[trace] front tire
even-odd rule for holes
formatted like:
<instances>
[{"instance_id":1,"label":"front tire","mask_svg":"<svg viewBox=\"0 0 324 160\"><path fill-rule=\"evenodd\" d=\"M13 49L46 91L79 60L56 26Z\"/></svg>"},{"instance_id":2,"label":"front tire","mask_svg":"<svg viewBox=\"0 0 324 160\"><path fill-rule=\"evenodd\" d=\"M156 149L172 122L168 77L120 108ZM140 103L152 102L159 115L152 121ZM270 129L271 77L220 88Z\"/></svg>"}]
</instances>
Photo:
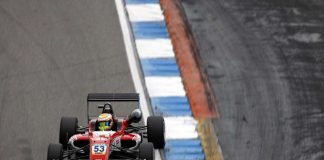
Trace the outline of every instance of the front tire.
<instances>
[{"instance_id":1,"label":"front tire","mask_svg":"<svg viewBox=\"0 0 324 160\"><path fill-rule=\"evenodd\" d=\"M64 149L67 149L67 145L70 138L71 137L77 133L78 123L78 119L75 117L63 117L61 118L60 129L59 142L62 144Z\"/></svg>"},{"instance_id":2,"label":"front tire","mask_svg":"<svg viewBox=\"0 0 324 160\"><path fill-rule=\"evenodd\" d=\"M154 147L152 143L142 143L141 145L140 143L139 150L139 159L142 160L154 160Z\"/></svg>"},{"instance_id":3,"label":"front tire","mask_svg":"<svg viewBox=\"0 0 324 160\"><path fill-rule=\"evenodd\" d=\"M47 160L62 160L63 158L63 146L60 144L49 144L48 149L47 156Z\"/></svg>"},{"instance_id":4,"label":"front tire","mask_svg":"<svg viewBox=\"0 0 324 160\"><path fill-rule=\"evenodd\" d=\"M151 116L147 118L147 131L148 141L153 143L154 147L154 148L159 149L163 149L165 145L165 129L164 118L160 116Z\"/></svg>"}]
</instances>

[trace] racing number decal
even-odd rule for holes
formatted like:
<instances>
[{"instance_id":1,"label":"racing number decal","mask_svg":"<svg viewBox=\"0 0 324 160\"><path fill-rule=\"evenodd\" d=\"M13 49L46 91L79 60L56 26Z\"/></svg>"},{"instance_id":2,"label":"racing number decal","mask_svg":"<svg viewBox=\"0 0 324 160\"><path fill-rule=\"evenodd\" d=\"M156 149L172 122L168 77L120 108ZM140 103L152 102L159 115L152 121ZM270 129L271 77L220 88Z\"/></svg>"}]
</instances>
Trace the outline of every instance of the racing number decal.
<instances>
[{"instance_id":1,"label":"racing number decal","mask_svg":"<svg viewBox=\"0 0 324 160\"><path fill-rule=\"evenodd\" d=\"M102 153L104 150L104 146L102 145L98 146L97 144L95 147L94 145L94 152L98 153Z\"/></svg>"},{"instance_id":2,"label":"racing number decal","mask_svg":"<svg viewBox=\"0 0 324 160\"><path fill-rule=\"evenodd\" d=\"M95 154L105 154L106 150L106 145L104 144L94 144L92 147L92 153Z\"/></svg>"}]
</instances>

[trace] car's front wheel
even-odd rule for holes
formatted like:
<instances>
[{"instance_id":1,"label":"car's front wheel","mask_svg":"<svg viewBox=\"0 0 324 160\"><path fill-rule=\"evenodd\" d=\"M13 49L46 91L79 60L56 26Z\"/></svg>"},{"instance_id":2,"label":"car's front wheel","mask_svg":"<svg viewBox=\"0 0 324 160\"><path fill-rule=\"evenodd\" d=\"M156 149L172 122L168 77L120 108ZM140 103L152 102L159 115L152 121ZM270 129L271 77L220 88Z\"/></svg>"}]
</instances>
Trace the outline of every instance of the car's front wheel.
<instances>
[{"instance_id":1,"label":"car's front wheel","mask_svg":"<svg viewBox=\"0 0 324 160\"><path fill-rule=\"evenodd\" d=\"M154 148L152 143L142 143L141 145L140 143L139 150L139 159L142 160L154 160Z\"/></svg>"},{"instance_id":2,"label":"car's front wheel","mask_svg":"<svg viewBox=\"0 0 324 160\"><path fill-rule=\"evenodd\" d=\"M47 156L47 160L62 160L63 158L63 146L60 144L49 144L48 149Z\"/></svg>"},{"instance_id":3,"label":"car's front wheel","mask_svg":"<svg viewBox=\"0 0 324 160\"><path fill-rule=\"evenodd\" d=\"M151 116L147 118L147 133L148 141L153 143L154 147L154 148L159 149L163 149L165 145L165 129L164 118L160 116Z\"/></svg>"},{"instance_id":4,"label":"car's front wheel","mask_svg":"<svg viewBox=\"0 0 324 160\"><path fill-rule=\"evenodd\" d=\"M75 117L63 117L62 116L60 125L59 142L62 144L64 149L67 149L67 144L70 138L71 137L77 133L78 123L78 119Z\"/></svg>"}]
</instances>

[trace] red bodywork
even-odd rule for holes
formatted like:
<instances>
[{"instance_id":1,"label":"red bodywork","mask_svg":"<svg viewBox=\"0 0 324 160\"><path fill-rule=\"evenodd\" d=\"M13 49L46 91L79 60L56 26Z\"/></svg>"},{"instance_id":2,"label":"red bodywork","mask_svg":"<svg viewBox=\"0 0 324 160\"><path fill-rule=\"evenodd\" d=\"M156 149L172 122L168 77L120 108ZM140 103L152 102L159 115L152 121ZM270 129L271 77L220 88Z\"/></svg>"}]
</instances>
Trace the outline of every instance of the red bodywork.
<instances>
[{"instance_id":1,"label":"red bodywork","mask_svg":"<svg viewBox=\"0 0 324 160\"><path fill-rule=\"evenodd\" d=\"M128 125L127 121L124 118L122 121L120 130L116 131L94 131L91 129L95 126L92 126L96 123L92 123L96 120L91 120L89 123L89 127L88 132L87 132L83 134L78 134L71 137L72 138L76 141L89 141L90 146L90 150L89 155L90 160L108 160L110 153L111 144L113 143L116 147L121 145L121 141L130 141L135 139L133 138L137 138L135 134L129 133L125 134L124 130Z\"/></svg>"}]
</instances>

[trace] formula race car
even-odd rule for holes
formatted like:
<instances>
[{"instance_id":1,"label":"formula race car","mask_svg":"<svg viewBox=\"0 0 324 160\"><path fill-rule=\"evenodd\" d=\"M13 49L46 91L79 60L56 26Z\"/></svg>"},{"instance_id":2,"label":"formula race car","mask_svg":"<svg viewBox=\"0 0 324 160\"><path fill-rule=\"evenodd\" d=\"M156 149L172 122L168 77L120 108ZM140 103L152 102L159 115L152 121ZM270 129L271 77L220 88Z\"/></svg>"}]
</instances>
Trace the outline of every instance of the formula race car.
<instances>
[{"instance_id":1,"label":"formula race car","mask_svg":"<svg viewBox=\"0 0 324 160\"><path fill-rule=\"evenodd\" d=\"M47 157L48 160L74 160L79 159L102 160L130 159L141 160L154 160L154 149L163 149L165 145L165 139L164 134L165 130L165 126L163 117L157 116L151 116L147 118L147 126L140 126L139 123L142 118L142 111L138 108L139 104L139 95L134 93L113 94L105 93L90 93L87 98L87 109L88 127L83 127L78 125L78 119L75 117L62 117L61 119L59 137L59 144L49 144L48 148ZM122 118L116 117L111 103L115 103L117 102L135 102L137 105L137 109L134 109L129 115ZM97 107L100 111L99 115L94 116L89 113L90 102L101 103Z\"/></svg>"}]
</instances>

